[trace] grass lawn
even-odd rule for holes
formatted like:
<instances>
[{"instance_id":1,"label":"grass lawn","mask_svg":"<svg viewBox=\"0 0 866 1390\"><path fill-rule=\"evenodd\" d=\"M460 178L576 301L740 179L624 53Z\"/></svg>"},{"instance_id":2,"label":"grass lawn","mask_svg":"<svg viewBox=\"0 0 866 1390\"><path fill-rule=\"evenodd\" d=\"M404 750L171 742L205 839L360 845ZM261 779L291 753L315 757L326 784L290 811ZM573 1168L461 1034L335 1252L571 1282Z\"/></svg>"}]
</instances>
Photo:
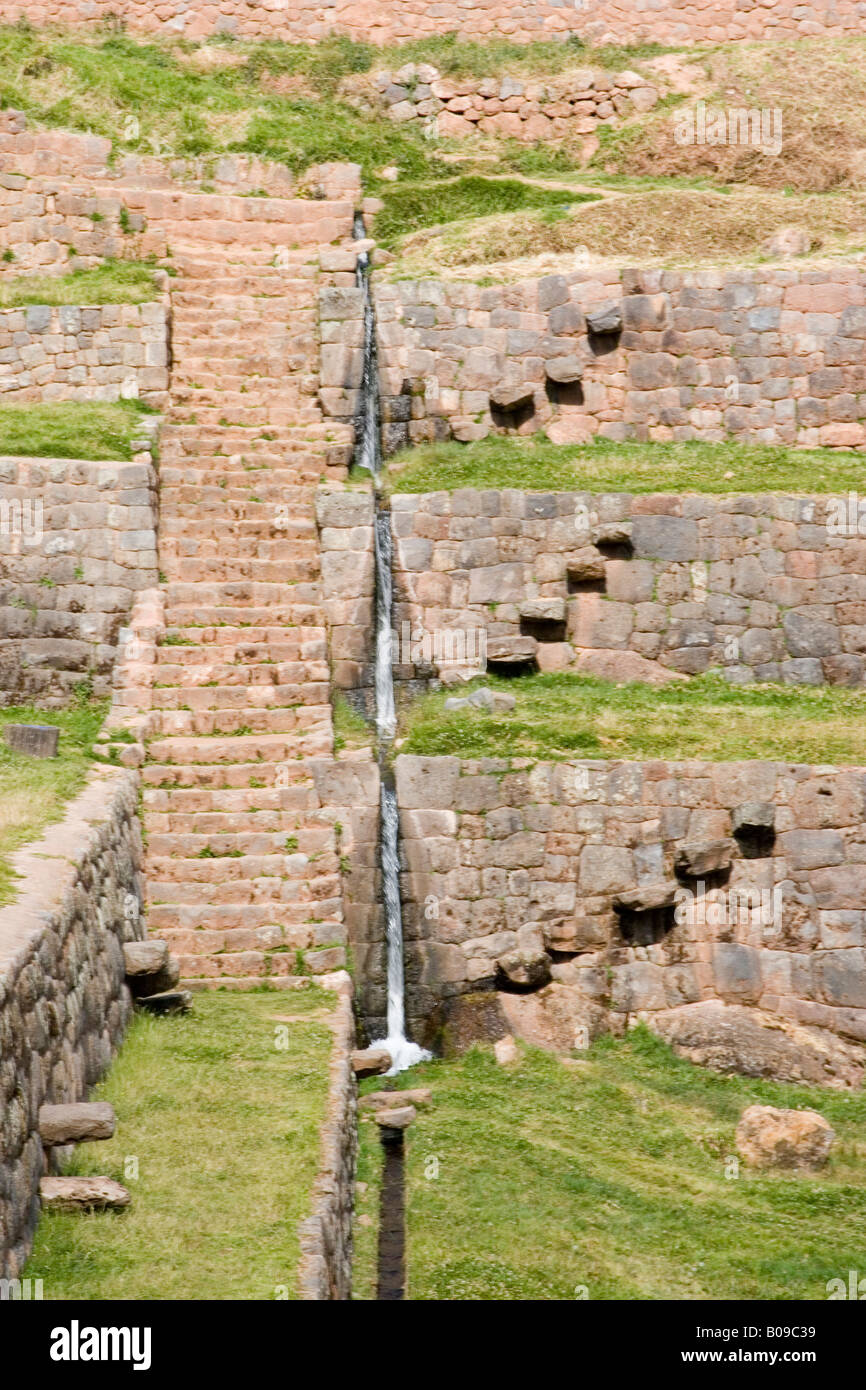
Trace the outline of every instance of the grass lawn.
<instances>
[{"instance_id":1,"label":"grass lawn","mask_svg":"<svg viewBox=\"0 0 866 1390\"><path fill-rule=\"evenodd\" d=\"M0 309L28 305L93 305L148 302L158 295L151 266L137 261L109 261L98 267L73 271L61 276L41 275L26 275L0 281Z\"/></svg>"},{"instance_id":2,"label":"grass lawn","mask_svg":"<svg viewBox=\"0 0 866 1390\"><path fill-rule=\"evenodd\" d=\"M389 462L388 487L391 492L422 493L470 488L645 493L684 492L726 494L742 492L837 493L862 486L866 475L866 454L826 449L804 450L733 443L618 443L601 439L582 446L553 444L541 436L526 441L492 435L479 442L422 445L395 455Z\"/></svg>"},{"instance_id":3,"label":"grass lawn","mask_svg":"<svg viewBox=\"0 0 866 1390\"><path fill-rule=\"evenodd\" d=\"M431 1085L434 1099L408 1131L407 1186L409 1297L419 1300L725 1299L824 1300L827 1281L860 1267L866 1242L866 1096L715 1075L676 1058L665 1045L641 1027L624 1040L603 1039L572 1066L534 1049L524 1049L519 1065L500 1068L489 1049L474 1049L457 1062L431 1062L398 1079L399 1086ZM837 1130L835 1153L820 1175L759 1174L741 1165L737 1177L725 1176L739 1114L752 1103L816 1108ZM365 1149L378 1142L371 1125L362 1125ZM435 1155L439 1177L428 1177Z\"/></svg>"},{"instance_id":4,"label":"grass lawn","mask_svg":"<svg viewBox=\"0 0 866 1390\"><path fill-rule=\"evenodd\" d=\"M0 906L15 899L15 878L9 865L9 854L22 846L37 839L45 828L62 816L64 805L80 791L92 764L92 746L106 713L105 704L81 701L74 708L64 711L47 711L21 707L0 709ZM39 723L60 726L59 755L54 759L38 759L14 752L2 740L2 728L9 723Z\"/></svg>"},{"instance_id":5,"label":"grass lawn","mask_svg":"<svg viewBox=\"0 0 866 1390\"><path fill-rule=\"evenodd\" d=\"M542 186L511 179L489 178L475 174L431 183L407 183L383 188L380 193L386 207L375 217L374 234L385 247L394 245L400 237L417 229L441 223L455 224L471 244L476 232L474 219L492 214L505 214L528 208L540 210L540 216L557 220L573 207L593 200L593 195Z\"/></svg>"},{"instance_id":6,"label":"grass lawn","mask_svg":"<svg viewBox=\"0 0 866 1390\"><path fill-rule=\"evenodd\" d=\"M507 678L488 676L475 682L516 696L516 708L504 713L443 709L451 691L443 690L426 695L403 714L401 753L469 757L529 757L541 760L579 759L704 759L713 761L772 760L824 764L866 764L866 691L832 686L806 687L775 685L730 686L719 674L708 674L659 688L639 683L618 685L592 677L560 673Z\"/></svg>"},{"instance_id":7,"label":"grass lawn","mask_svg":"<svg viewBox=\"0 0 866 1390\"><path fill-rule=\"evenodd\" d=\"M130 460L136 450L133 443L142 437L142 416L151 413L143 403L133 400L114 403L84 402L37 402L0 404L0 455L69 458L92 460Z\"/></svg>"},{"instance_id":8,"label":"grass lawn","mask_svg":"<svg viewBox=\"0 0 866 1390\"><path fill-rule=\"evenodd\" d=\"M319 1130L326 1103L331 1033L322 1016L333 997L313 987L303 992L200 993L189 1016L164 1019L138 1016L97 1097L113 1104L119 1121L113 1140L79 1147L69 1171L112 1176L129 1188L133 1203L123 1212L87 1216L53 1213L42 1216L29 1269L30 1277L42 1277L48 1300L95 1299L264 1300L297 1296L298 1224L309 1214L312 1186L319 1166ZM282 1051L275 1043L280 1018L302 1016L288 1025L288 1047ZM138 1178L129 1178L129 1158L137 1159Z\"/></svg>"}]
</instances>

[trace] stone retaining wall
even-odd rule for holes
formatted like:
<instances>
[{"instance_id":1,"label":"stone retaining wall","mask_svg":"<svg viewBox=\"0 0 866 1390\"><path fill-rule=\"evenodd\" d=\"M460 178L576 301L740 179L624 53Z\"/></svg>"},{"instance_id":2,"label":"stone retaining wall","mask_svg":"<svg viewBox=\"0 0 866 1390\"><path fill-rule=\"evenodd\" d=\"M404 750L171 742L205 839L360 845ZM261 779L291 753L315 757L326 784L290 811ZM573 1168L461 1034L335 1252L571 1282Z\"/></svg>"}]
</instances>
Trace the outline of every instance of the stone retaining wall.
<instances>
[{"instance_id":1,"label":"stone retaining wall","mask_svg":"<svg viewBox=\"0 0 866 1390\"><path fill-rule=\"evenodd\" d=\"M859 685L866 674L866 506L860 514L857 497L650 495L521 492L464 490L418 496L395 494L392 499L396 590L395 627L401 642L397 670L404 679L467 665L457 650L451 659L441 637L485 628L487 661L536 663L541 670L577 669L619 679L661 679L719 668L736 684L754 680ZM427 634L431 643L437 633L445 660L434 660L417 644ZM414 646L407 654L402 638L408 627Z\"/></svg>"},{"instance_id":2,"label":"stone retaining wall","mask_svg":"<svg viewBox=\"0 0 866 1390\"><path fill-rule=\"evenodd\" d=\"M137 594L158 584L156 533L157 496L155 471L145 450L141 462L98 462L56 459L0 458L0 688L6 703L33 702L42 705L63 705L79 682L91 679L95 695L108 694L121 630Z\"/></svg>"},{"instance_id":3,"label":"stone retaining wall","mask_svg":"<svg viewBox=\"0 0 866 1390\"><path fill-rule=\"evenodd\" d=\"M866 447L866 275L859 266L826 266L693 271L595 269L493 287L437 280L378 282L376 290L384 444L388 451L434 438L480 439L493 431L527 434L544 428L555 443L581 442L596 434L615 439L726 439L805 446ZM357 366L353 359L345 364L346 386L356 386Z\"/></svg>"},{"instance_id":4,"label":"stone retaining wall","mask_svg":"<svg viewBox=\"0 0 866 1390\"><path fill-rule=\"evenodd\" d=\"M93 772L84 791L70 805L63 820L47 831L41 841L13 854L12 866L21 877L15 903L0 910L0 1277L17 1278L28 1256L39 1213L38 1186L47 1164L36 1126L40 1105L81 1101L106 1070L124 1033L131 1011L131 999L124 981L123 942L142 938L139 826L136 813L137 777L131 772L101 768Z\"/></svg>"},{"instance_id":5,"label":"stone retaining wall","mask_svg":"<svg viewBox=\"0 0 866 1390\"><path fill-rule=\"evenodd\" d=\"M597 126L652 109L659 100L660 90L634 71L612 73L585 67L544 80L524 80L514 77L448 79L431 64L408 63L395 72L381 71L343 84L347 99L369 105L370 100L396 122L421 122L429 136L466 137L476 133L513 138L526 143L557 141L576 135L591 137Z\"/></svg>"},{"instance_id":6,"label":"stone retaining wall","mask_svg":"<svg viewBox=\"0 0 866 1390\"><path fill-rule=\"evenodd\" d=\"M109 188L99 189L92 183L74 183L73 163L61 170L61 177L43 177L42 164L53 162L42 158L43 136L10 133L0 138L0 253L7 252L14 258L4 267L3 278L24 273L64 274L72 268L90 268L107 259L142 259L149 256L162 257L168 252L165 233L148 230L145 217L137 210L129 211L123 196ZM98 175L87 163L92 144L103 146L110 142L72 137L76 158L82 159L84 179L95 179ZM33 154L34 175L21 171L28 154ZM56 140L47 137L48 155L55 153Z\"/></svg>"},{"instance_id":7,"label":"stone retaining wall","mask_svg":"<svg viewBox=\"0 0 866 1390\"><path fill-rule=\"evenodd\" d=\"M303 1224L301 1236L300 1297L305 1300L326 1301L346 1301L351 1298L352 1278L354 1187L357 1151L357 1086L351 1060L355 1037L351 977L342 973L330 979L323 977L321 982L338 988L337 1010L332 1020L333 1042L327 1110L321 1133L322 1156L320 1169L313 1191L313 1213Z\"/></svg>"},{"instance_id":8,"label":"stone retaining wall","mask_svg":"<svg viewBox=\"0 0 866 1390\"><path fill-rule=\"evenodd\" d=\"M395 761L405 867L403 882L409 1012L419 1037L429 1036L436 1011L459 995L498 989L508 995L505 1006L551 984L562 1015L591 1034L708 999L753 1008L795 1028L821 1030L854 1046L836 1059L837 1080L861 1070L866 1029L866 847L866 771L861 768L823 768L772 763L569 762L532 764L529 760L400 757ZM707 889L765 891L778 912L722 913L718 923L707 903L685 922L663 921L654 939L635 945L623 908L702 881ZM731 832L768 814L775 819L774 840L758 844Z\"/></svg>"},{"instance_id":9,"label":"stone retaining wall","mask_svg":"<svg viewBox=\"0 0 866 1390\"><path fill-rule=\"evenodd\" d=\"M112 401L133 397L160 404L168 388L168 313L167 302L94 306L65 306L31 305L0 311L0 395L21 400L65 400Z\"/></svg>"},{"instance_id":10,"label":"stone retaining wall","mask_svg":"<svg viewBox=\"0 0 866 1390\"><path fill-rule=\"evenodd\" d=\"M334 6L307 0L168 0L158 6L147 0L0 0L0 21L10 23L26 17L32 24L86 24L117 28L118 22L134 31L199 38L222 32L252 38L320 40L333 31L347 33L359 40L385 43L454 31L467 36L502 35L520 42L578 34L602 40L649 40L680 43L864 32L864 16L858 0L835 0L832 9L796 0L560 0L476 0L471 6L452 0L433 7L419 6L415 0L338 0Z\"/></svg>"}]
</instances>

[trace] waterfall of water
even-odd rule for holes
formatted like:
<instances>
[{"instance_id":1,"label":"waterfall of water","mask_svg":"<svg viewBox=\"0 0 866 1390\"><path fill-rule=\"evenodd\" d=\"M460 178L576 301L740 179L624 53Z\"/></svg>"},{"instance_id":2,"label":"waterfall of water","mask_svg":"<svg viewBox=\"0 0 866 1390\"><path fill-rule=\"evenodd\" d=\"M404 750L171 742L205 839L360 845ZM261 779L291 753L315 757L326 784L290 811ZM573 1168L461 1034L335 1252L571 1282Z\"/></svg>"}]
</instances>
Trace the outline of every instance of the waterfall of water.
<instances>
[{"instance_id":1,"label":"waterfall of water","mask_svg":"<svg viewBox=\"0 0 866 1390\"><path fill-rule=\"evenodd\" d=\"M364 361L356 463L371 473L376 491L375 542L375 594L376 616L375 694L380 767L384 762L396 725L392 653L393 601L391 514L381 504L378 485L381 471L380 421L375 313L369 279L369 257L365 250L357 256L356 283L364 292ZM431 1056L405 1036L405 987L402 918L399 879L399 815L395 791L388 785L383 767L380 803L381 831L380 849L386 929L388 1002L387 1007L387 1037L372 1044L386 1048L392 1057L391 1075L399 1072ZM355 239L366 236L362 214L355 216Z\"/></svg>"}]
</instances>

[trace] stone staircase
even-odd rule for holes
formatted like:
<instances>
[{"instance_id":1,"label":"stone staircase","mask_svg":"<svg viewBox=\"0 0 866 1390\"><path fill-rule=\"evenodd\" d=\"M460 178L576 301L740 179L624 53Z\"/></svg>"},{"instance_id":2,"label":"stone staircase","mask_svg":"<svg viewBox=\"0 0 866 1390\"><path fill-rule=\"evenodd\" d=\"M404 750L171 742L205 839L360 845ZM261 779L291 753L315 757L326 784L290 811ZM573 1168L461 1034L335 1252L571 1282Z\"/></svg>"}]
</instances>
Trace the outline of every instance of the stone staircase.
<instances>
[{"instance_id":1,"label":"stone staircase","mask_svg":"<svg viewBox=\"0 0 866 1390\"><path fill-rule=\"evenodd\" d=\"M322 477L344 477L346 449L333 443L334 425L323 421L315 396L317 260L307 248L277 252L264 227L259 247L226 247L207 240L171 242L176 274L172 281L172 369L169 412L160 440L160 567L164 581L166 637L158 650L152 695L153 732L143 773L149 928L169 943L188 985L241 987L264 980L290 988L300 970L326 971L344 963L339 861L333 814L321 808L308 761L334 756L314 493Z\"/></svg>"}]
</instances>

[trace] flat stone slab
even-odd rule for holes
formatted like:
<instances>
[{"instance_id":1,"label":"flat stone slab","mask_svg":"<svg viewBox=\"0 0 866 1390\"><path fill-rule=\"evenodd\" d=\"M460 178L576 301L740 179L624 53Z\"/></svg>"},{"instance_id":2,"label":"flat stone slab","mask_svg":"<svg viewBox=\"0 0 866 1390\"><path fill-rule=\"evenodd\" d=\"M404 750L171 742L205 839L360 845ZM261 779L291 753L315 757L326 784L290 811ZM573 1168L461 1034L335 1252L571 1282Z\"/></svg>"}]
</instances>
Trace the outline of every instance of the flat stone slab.
<instances>
[{"instance_id":1,"label":"flat stone slab","mask_svg":"<svg viewBox=\"0 0 866 1390\"><path fill-rule=\"evenodd\" d=\"M620 910L633 911L650 911L674 905L677 888L676 884L663 882L644 886L618 893L614 898L614 907Z\"/></svg>"},{"instance_id":2,"label":"flat stone slab","mask_svg":"<svg viewBox=\"0 0 866 1390\"><path fill-rule=\"evenodd\" d=\"M6 743L13 751L37 758L53 758L58 756L59 728L55 726L43 725L9 724L4 728L4 738Z\"/></svg>"},{"instance_id":3,"label":"flat stone slab","mask_svg":"<svg viewBox=\"0 0 866 1390\"><path fill-rule=\"evenodd\" d=\"M40 1181L39 1195L44 1209L66 1211L93 1211L124 1208L130 1204L130 1194L122 1185L113 1180L103 1177L45 1177Z\"/></svg>"},{"instance_id":4,"label":"flat stone slab","mask_svg":"<svg viewBox=\"0 0 866 1390\"><path fill-rule=\"evenodd\" d=\"M354 1051L351 1055L351 1063L355 1074L358 1079L363 1079L370 1076L380 1075L390 1070L392 1063L392 1056L385 1048L369 1048Z\"/></svg>"},{"instance_id":5,"label":"flat stone slab","mask_svg":"<svg viewBox=\"0 0 866 1390\"><path fill-rule=\"evenodd\" d=\"M734 842L729 839L720 839L712 841L685 843L676 854L675 866L676 872L682 877L698 878L726 870L731 866L734 847Z\"/></svg>"},{"instance_id":6,"label":"flat stone slab","mask_svg":"<svg viewBox=\"0 0 866 1390\"><path fill-rule=\"evenodd\" d=\"M374 1112L374 1117L377 1123L383 1128L398 1130L402 1130L406 1128L416 1119L417 1111L413 1105L391 1108L383 1108Z\"/></svg>"},{"instance_id":7,"label":"flat stone slab","mask_svg":"<svg viewBox=\"0 0 866 1390\"><path fill-rule=\"evenodd\" d=\"M429 1088L417 1088L415 1089L374 1092L364 1096L361 1100L361 1108L377 1111L430 1104L433 1095Z\"/></svg>"},{"instance_id":8,"label":"flat stone slab","mask_svg":"<svg viewBox=\"0 0 866 1390\"><path fill-rule=\"evenodd\" d=\"M40 1137L46 1147L108 1139L114 1135L116 1124L116 1117L112 1106L104 1102L82 1102L78 1103L55 1105L44 1105L39 1109L38 1124Z\"/></svg>"}]
</instances>

